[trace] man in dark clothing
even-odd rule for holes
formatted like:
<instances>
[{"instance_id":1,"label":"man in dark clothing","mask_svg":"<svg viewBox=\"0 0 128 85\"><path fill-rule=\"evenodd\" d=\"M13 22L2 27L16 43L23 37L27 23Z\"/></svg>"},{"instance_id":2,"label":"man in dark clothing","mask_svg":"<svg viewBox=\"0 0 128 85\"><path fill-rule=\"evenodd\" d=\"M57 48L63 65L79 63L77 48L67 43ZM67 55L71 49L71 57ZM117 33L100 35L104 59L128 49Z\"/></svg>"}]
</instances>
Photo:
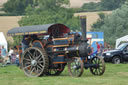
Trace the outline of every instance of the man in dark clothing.
<instances>
[{"instance_id":1,"label":"man in dark clothing","mask_svg":"<svg viewBox=\"0 0 128 85\"><path fill-rule=\"evenodd\" d=\"M39 40L39 39L36 34L34 34L32 35L31 36L32 43L34 40Z\"/></svg>"},{"instance_id":2,"label":"man in dark clothing","mask_svg":"<svg viewBox=\"0 0 128 85\"><path fill-rule=\"evenodd\" d=\"M101 43L100 46L100 55L101 57L104 50L104 47Z\"/></svg>"},{"instance_id":3,"label":"man in dark clothing","mask_svg":"<svg viewBox=\"0 0 128 85\"><path fill-rule=\"evenodd\" d=\"M25 49L29 47L29 44L31 40L31 37L28 35L24 35L23 39L21 45L22 43L22 53L24 53Z\"/></svg>"}]
</instances>

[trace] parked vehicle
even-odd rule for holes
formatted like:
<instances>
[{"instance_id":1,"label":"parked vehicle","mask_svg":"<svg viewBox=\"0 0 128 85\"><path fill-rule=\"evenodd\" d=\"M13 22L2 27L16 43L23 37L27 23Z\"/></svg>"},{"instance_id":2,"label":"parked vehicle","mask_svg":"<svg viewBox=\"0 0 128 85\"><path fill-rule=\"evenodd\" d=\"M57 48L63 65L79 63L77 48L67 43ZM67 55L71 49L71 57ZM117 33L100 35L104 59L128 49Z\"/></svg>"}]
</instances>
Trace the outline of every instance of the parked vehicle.
<instances>
[{"instance_id":1,"label":"parked vehicle","mask_svg":"<svg viewBox=\"0 0 128 85\"><path fill-rule=\"evenodd\" d=\"M125 61L128 61L128 43L124 43L120 45L117 49L104 52L103 55L102 55L106 63L107 62L111 62L115 64L118 64Z\"/></svg>"},{"instance_id":2,"label":"parked vehicle","mask_svg":"<svg viewBox=\"0 0 128 85\"><path fill-rule=\"evenodd\" d=\"M23 72L24 70L25 75L32 77L36 77L44 75L60 75L63 71L66 65L68 65L68 70L70 75L73 76L77 76L77 77L81 76L84 70L83 69L83 68L87 69L89 68L92 74L95 75L103 75L103 74L105 70L105 65L103 60L101 57L95 56L91 59L88 59L88 53L87 42L85 29L86 31L85 24L85 19L82 18L81 21L83 33L83 37L81 40L81 36L79 34L75 33L71 33L69 28L66 26L62 24L47 24L43 25L27 26L15 28L8 31L8 35L13 35L11 36L18 35L16 36L20 35L24 36L25 35L30 35L34 34L38 36L38 40L34 40L31 46L25 50L23 54L20 62L22 66ZM19 55L21 56L21 51Z\"/></svg>"}]
</instances>

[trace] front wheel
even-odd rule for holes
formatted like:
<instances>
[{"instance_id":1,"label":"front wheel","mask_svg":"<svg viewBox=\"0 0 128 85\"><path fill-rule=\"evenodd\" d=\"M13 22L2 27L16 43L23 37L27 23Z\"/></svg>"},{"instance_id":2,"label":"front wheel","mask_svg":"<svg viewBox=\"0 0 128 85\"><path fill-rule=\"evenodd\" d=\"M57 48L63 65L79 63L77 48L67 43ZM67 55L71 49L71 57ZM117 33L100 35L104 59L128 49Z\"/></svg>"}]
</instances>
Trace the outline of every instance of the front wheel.
<instances>
[{"instance_id":1,"label":"front wheel","mask_svg":"<svg viewBox=\"0 0 128 85\"><path fill-rule=\"evenodd\" d=\"M116 56L112 59L112 63L116 64L120 64L121 63L121 59L117 56Z\"/></svg>"},{"instance_id":2,"label":"front wheel","mask_svg":"<svg viewBox=\"0 0 128 85\"><path fill-rule=\"evenodd\" d=\"M97 56L96 56L92 58L90 62L90 63L94 65L94 67L90 67L90 72L94 75L103 75L103 74L105 71L105 65L104 61L101 57Z\"/></svg>"},{"instance_id":3,"label":"front wheel","mask_svg":"<svg viewBox=\"0 0 128 85\"><path fill-rule=\"evenodd\" d=\"M82 75L83 71L83 69L84 65L82 60L80 59L82 58L77 57L73 57L72 59L68 64L68 69L70 76L76 77L80 77Z\"/></svg>"}]
</instances>

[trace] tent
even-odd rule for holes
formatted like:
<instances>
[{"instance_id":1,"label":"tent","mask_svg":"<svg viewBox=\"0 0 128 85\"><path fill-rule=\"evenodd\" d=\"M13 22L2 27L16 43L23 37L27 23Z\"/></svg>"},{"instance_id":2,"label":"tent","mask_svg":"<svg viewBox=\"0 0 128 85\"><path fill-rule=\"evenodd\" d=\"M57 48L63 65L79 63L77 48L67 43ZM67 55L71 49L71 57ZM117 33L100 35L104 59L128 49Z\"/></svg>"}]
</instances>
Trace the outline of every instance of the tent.
<instances>
[{"instance_id":1,"label":"tent","mask_svg":"<svg viewBox=\"0 0 128 85\"><path fill-rule=\"evenodd\" d=\"M116 45L115 47L117 50L117 48L121 43L122 42L128 42L128 35L127 35L125 36L124 36L120 38L119 37L116 41Z\"/></svg>"},{"instance_id":2,"label":"tent","mask_svg":"<svg viewBox=\"0 0 128 85\"><path fill-rule=\"evenodd\" d=\"M3 45L6 49L7 51L7 42L5 37L3 33L4 32L0 32L0 50Z\"/></svg>"}]
</instances>

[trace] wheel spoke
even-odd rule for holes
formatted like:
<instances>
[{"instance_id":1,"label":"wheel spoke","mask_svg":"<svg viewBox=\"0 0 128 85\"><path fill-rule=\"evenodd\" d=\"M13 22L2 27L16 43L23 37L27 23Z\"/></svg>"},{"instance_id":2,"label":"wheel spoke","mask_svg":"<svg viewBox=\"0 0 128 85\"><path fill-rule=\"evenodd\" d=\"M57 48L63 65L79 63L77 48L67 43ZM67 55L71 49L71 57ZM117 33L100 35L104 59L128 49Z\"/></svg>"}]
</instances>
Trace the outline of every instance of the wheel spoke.
<instances>
[{"instance_id":1,"label":"wheel spoke","mask_svg":"<svg viewBox=\"0 0 128 85\"><path fill-rule=\"evenodd\" d=\"M38 67L41 71L43 69L38 65L37 64L37 69Z\"/></svg>"},{"instance_id":2,"label":"wheel spoke","mask_svg":"<svg viewBox=\"0 0 128 85\"><path fill-rule=\"evenodd\" d=\"M37 52L39 52L35 50L33 54L34 58L35 60L37 56Z\"/></svg>"},{"instance_id":3,"label":"wheel spoke","mask_svg":"<svg viewBox=\"0 0 128 85\"><path fill-rule=\"evenodd\" d=\"M28 55L31 60L32 60L32 55L28 50Z\"/></svg>"},{"instance_id":4,"label":"wheel spoke","mask_svg":"<svg viewBox=\"0 0 128 85\"><path fill-rule=\"evenodd\" d=\"M33 66L32 67L31 65L30 70L32 70Z\"/></svg>"},{"instance_id":5,"label":"wheel spoke","mask_svg":"<svg viewBox=\"0 0 128 85\"><path fill-rule=\"evenodd\" d=\"M96 64L100 63L99 62L99 59L97 57L96 59Z\"/></svg>"},{"instance_id":6,"label":"wheel spoke","mask_svg":"<svg viewBox=\"0 0 128 85\"><path fill-rule=\"evenodd\" d=\"M39 64L42 68L43 69L45 67L41 64Z\"/></svg>"},{"instance_id":7,"label":"wheel spoke","mask_svg":"<svg viewBox=\"0 0 128 85\"><path fill-rule=\"evenodd\" d=\"M30 61L32 60L25 58L22 60Z\"/></svg>"},{"instance_id":8,"label":"wheel spoke","mask_svg":"<svg viewBox=\"0 0 128 85\"><path fill-rule=\"evenodd\" d=\"M37 67L36 73L39 73L39 69Z\"/></svg>"},{"instance_id":9,"label":"wheel spoke","mask_svg":"<svg viewBox=\"0 0 128 85\"><path fill-rule=\"evenodd\" d=\"M97 69L95 69L95 73L97 76L98 72Z\"/></svg>"},{"instance_id":10,"label":"wheel spoke","mask_svg":"<svg viewBox=\"0 0 128 85\"><path fill-rule=\"evenodd\" d=\"M44 63L44 61L38 61L38 64Z\"/></svg>"},{"instance_id":11,"label":"wheel spoke","mask_svg":"<svg viewBox=\"0 0 128 85\"><path fill-rule=\"evenodd\" d=\"M53 69L54 73L53 71L53 74L57 72L57 69Z\"/></svg>"},{"instance_id":12,"label":"wheel spoke","mask_svg":"<svg viewBox=\"0 0 128 85\"><path fill-rule=\"evenodd\" d=\"M36 67L32 68L31 72L29 73L32 74L34 72L35 68Z\"/></svg>"},{"instance_id":13,"label":"wheel spoke","mask_svg":"<svg viewBox=\"0 0 128 85\"><path fill-rule=\"evenodd\" d=\"M37 62L38 60L38 59L43 55L38 55L40 56L36 57Z\"/></svg>"},{"instance_id":14,"label":"wheel spoke","mask_svg":"<svg viewBox=\"0 0 128 85\"><path fill-rule=\"evenodd\" d=\"M31 62L26 62L26 65L31 65Z\"/></svg>"},{"instance_id":15,"label":"wheel spoke","mask_svg":"<svg viewBox=\"0 0 128 85\"><path fill-rule=\"evenodd\" d=\"M36 49L33 54L34 57L36 57Z\"/></svg>"},{"instance_id":16,"label":"wheel spoke","mask_svg":"<svg viewBox=\"0 0 128 85\"><path fill-rule=\"evenodd\" d=\"M100 58L99 60L98 58L98 64L102 63L101 62Z\"/></svg>"},{"instance_id":17,"label":"wheel spoke","mask_svg":"<svg viewBox=\"0 0 128 85\"><path fill-rule=\"evenodd\" d=\"M30 67L32 65L27 65L29 66L25 66L24 69L26 69Z\"/></svg>"},{"instance_id":18,"label":"wheel spoke","mask_svg":"<svg viewBox=\"0 0 128 85\"><path fill-rule=\"evenodd\" d=\"M33 55L31 55L33 54L29 52L31 51L28 51L30 59L34 59Z\"/></svg>"},{"instance_id":19,"label":"wheel spoke","mask_svg":"<svg viewBox=\"0 0 128 85\"><path fill-rule=\"evenodd\" d=\"M94 58L94 64L98 63L96 62L96 58Z\"/></svg>"},{"instance_id":20,"label":"wheel spoke","mask_svg":"<svg viewBox=\"0 0 128 85\"><path fill-rule=\"evenodd\" d=\"M101 73L102 69L98 68L99 74Z\"/></svg>"},{"instance_id":21,"label":"wheel spoke","mask_svg":"<svg viewBox=\"0 0 128 85\"><path fill-rule=\"evenodd\" d=\"M41 57L36 61L39 62L42 58Z\"/></svg>"}]
</instances>

